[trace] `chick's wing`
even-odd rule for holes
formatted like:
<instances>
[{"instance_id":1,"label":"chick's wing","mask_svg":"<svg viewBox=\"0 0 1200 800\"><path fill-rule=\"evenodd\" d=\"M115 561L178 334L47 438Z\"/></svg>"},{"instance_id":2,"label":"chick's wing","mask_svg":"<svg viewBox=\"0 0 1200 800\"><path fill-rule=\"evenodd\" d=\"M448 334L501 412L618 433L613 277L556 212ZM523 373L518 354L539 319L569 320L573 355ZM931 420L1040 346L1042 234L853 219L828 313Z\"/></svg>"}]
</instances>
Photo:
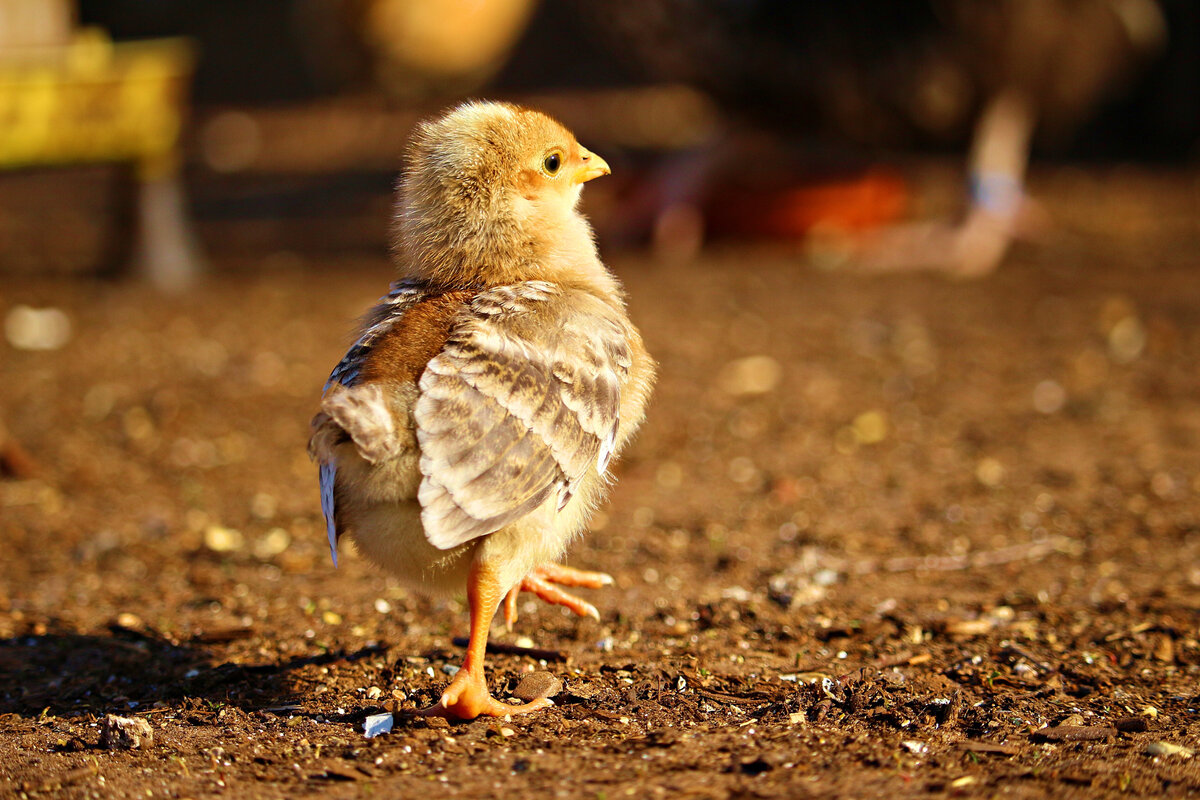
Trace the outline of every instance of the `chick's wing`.
<instances>
[{"instance_id":1,"label":"chick's wing","mask_svg":"<svg viewBox=\"0 0 1200 800\"><path fill-rule=\"evenodd\" d=\"M336 494L338 469L333 453L335 445L348 436L362 449L366 449L364 456L373 463L387 453L390 444L386 429L392 420L380 410L384 407L378 386L369 385L357 392L348 391L358 387L376 346L405 319L406 314L428 295L423 288L415 283L397 282L375 307L366 321L363 332L331 373L325 387L321 411L314 417L308 449L310 455L319 462L319 480L321 501L333 562L337 565L337 545L341 532L338 522ZM368 434L378 446L373 448L362 439Z\"/></svg>"},{"instance_id":2,"label":"chick's wing","mask_svg":"<svg viewBox=\"0 0 1200 800\"><path fill-rule=\"evenodd\" d=\"M494 531L536 509L556 492L560 511L570 499L582 477L593 467L601 474L606 469L617 432L621 385L631 363L623 319L614 309L594 297L535 280L487 290L474 297L452 329L442 351L430 361L419 382L419 396L413 413L420 448L422 480L418 494L426 536L432 545L446 550Z\"/></svg>"}]
</instances>

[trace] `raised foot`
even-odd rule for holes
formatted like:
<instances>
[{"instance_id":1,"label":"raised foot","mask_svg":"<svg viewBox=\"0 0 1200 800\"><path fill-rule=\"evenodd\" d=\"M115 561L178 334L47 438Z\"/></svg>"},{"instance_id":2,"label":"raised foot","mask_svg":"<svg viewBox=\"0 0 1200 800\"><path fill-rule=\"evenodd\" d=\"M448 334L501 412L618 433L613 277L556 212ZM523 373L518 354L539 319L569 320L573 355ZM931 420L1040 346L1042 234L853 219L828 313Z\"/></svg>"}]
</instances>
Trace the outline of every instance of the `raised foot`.
<instances>
[{"instance_id":1,"label":"raised foot","mask_svg":"<svg viewBox=\"0 0 1200 800\"><path fill-rule=\"evenodd\" d=\"M517 619L517 599L521 591L531 592L544 601L556 605L564 606L577 615L600 619L598 610L591 604L579 597L562 590L558 586L598 588L614 584L613 578L605 573L586 571L555 564L544 564L536 568L508 593L504 601L504 617L506 626L510 631Z\"/></svg>"},{"instance_id":2,"label":"raised foot","mask_svg":"<svg viewBox=\"0 0 1200 800\"><path fill-rule=\"evenodd\" d=\"M541 698L525 704L509 704L494 699L489 693L481 676L469 675L464 668L455 677L437 704L418 712L422 716L434 716L458 720L471 720L481 716L493 716L497 717L534 712L555 705L549 698Z\"/></svg>"}]
</instances>

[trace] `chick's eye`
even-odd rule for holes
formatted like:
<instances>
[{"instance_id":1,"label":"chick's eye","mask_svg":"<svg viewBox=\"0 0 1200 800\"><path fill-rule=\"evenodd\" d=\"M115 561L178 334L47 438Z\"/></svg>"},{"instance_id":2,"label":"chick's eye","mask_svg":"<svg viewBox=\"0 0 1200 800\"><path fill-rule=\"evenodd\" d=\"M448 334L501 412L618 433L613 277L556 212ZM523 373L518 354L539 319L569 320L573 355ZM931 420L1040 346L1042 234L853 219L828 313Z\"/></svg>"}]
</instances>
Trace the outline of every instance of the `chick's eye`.
<instances>
[{"instance_id":1,"label":"chick's eye","mask_svg":"<svg viewBox=\"0 0 1200 800\"><path fill-rule=\"evenodd\" d=\"M546 157L543 163L544 169L549 175L553 175L557 173L561 166L561 155L557 153L552 153Z\"/></svg>"}]
</instances>

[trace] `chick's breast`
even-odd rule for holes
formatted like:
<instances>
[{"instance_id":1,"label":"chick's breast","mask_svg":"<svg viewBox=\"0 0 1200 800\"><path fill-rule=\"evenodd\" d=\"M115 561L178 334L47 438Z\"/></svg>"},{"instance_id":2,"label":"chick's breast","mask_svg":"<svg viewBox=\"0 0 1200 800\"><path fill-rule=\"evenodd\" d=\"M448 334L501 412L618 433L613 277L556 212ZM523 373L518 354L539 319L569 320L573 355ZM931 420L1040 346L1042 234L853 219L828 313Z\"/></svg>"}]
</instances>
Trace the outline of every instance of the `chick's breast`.
<instances>
[{"instance_id":1,"label":"chick's breast","mask_svg":"<svg viewBox=\"0 0 1200 800\"><path fill-rule=\"evenodd\" d=\"M332 548L341 534L350 534L368 557L396 574L432 590L453 591L463 587L472 556L493 563L506 587L514 584L537 564L557 559L601 497L607 465L639 423L649 380L649 365L638 336L619 305L591 293L543 281L528 281L477 292L440 292L418 285L398 285L370 316L365 331L332 374L310 444L321 465L322 494Z\"/></svg>"}]
</instances>

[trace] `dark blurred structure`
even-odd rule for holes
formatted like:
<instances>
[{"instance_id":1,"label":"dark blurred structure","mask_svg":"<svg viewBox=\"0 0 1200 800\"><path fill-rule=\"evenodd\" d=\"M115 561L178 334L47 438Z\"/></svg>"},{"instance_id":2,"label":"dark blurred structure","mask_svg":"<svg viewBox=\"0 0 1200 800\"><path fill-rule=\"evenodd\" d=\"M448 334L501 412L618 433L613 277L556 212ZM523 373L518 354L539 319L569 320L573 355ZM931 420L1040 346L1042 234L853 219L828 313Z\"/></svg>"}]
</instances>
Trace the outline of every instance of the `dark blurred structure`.
<instances>
[{"instance_id":1,"label":"dark blurred structure","mask_svg":"<svg viewBox=\"0 0 1200 800\"><path fill-rule=\"evenodd\" d=\"M1148 161L1196 160L1200 138L1200 5L1190 0L1158 0L1166 23L1167 39L1163 52L1147 66L1143 74L1124 96L1102 107L1093 119L1086 122L1072 144L1071 154L1077 157L1096 158L1131 158Z\"/></svg>"},{"instance_id":2,"label":"dark blurred structure","mask_svg":"<svg viewBox=\"0 0 1200 800\"><path fill-rule=\"evenodd\" d=\"M77 0L78 24L100 26L118 40L184 35L196 42L199 59L193 89L196 113L184 136L188 185L200 236L219 263L297 263L296 253L345 252L383 253L391 189L409 127L418 116L472 95L525 99L565 118L589 145L609 156L618 174L589 197L589 210L609 241L642 242L657 225L692 243L724 229L750 236L797 236L829 220L855 233L899 220L915 193L898 169L872 170L874 163L903 163L901 154L961 154L971 147L970 202L1001 210L999 227L986 222L990 263L1019 231L1024 167L1031 147L1055 158L1185 162L1194 157L1200 134L1200 5L1186 0L846 0L837 4L752 0L211 0ZM81 222L71 236L41 238L60 250L53 263L77 262L126 203L111 201L106 172L8 176L0 184L0 197L36 198L44 210L20 207L29 225L61 228L50 216ZM963 227L903 231L906 241L876 248L895 254L954 250ZM669 207L680 199L700 204L702 221ZM1160 8L1167 38L1158 34L1146 7Z\"/></svg>"},{"instance_id":3,"label":"dark blurred structure","mask_svg":"<svg viewBox=\"0 0 1200 800\"><path fill-rule=\"evenodd\" d=\"M932 147L963 142L970 132L969 121L950 122L952 109L978 103L982 88L955 63L976 60L983 81L994 81L987 62L998 64L996 50L980 40L998 27L986 19L1019 6L1065 9L1067 25L1080 21L1093 0L854 0L837 3L795 3L784 0L672 0L596 2L538 3L523 35L511 48L494 47L495 58L507 57L491 85L493 91L561 89L651 81L667 76L695 81L721 99L768 122L890 145ZM300 100L375 83L366 0L155 0L80 0L80 21L105 26L117 39L184 34L196 38L203 54L194 93L199 104L262 103ZM1168 33L1164 51L1149 62L1127 93L1110 99L1061 152L1108 158L1183 159L1191 156L1200 132L1200 5L1187 0L1158 0ZM1081 39L1063 43L1066 61L1079 61L1090 45ZM865 108L876 120L867 127L854 121ZM1105 0L1101 5L1120 10L1126 0ZM520 20L520 8L508 13Z\"/></svg>"},{"instance_id":4,"label":"dark blurred structure","mask_svg":"<svg viewBox=\"0 0 1200 800\"><path fill-rule=\"evenodd\" d=\"M935 147L961 142L970 133L972 112L1003 85L1019 87L1033 97L1041 112L1045 140L1063 150L1113 158L1179 159L1192 156L1200 130L1200 6L1188 0L852 0L836 3L794 3L783 0L617 0L612 3L577 1L589 30L600 32L613 49L641 66L646 74L696 83L745 117L767 126L849 138L865 145ZM1072 143L1062 134L1084 128Z\"/></svg>"},{"instance_id":5,"label":"dark blurred structure","mask_svg":"<svg viewBox=\"0 0 1200 800\"><path fill-rule=\"evenodd\" d=\"M80 0L82 19L105 27L121 38L185 34L200 41L205 60L197 78L196 95L200 102L255 104L302 100L341 91L380 88L402 102L438 100L476 90L502 66L527 25L537 0L439 0L435 3L400 0L211 0L199 3L182 0L162 0L148 4L140 0Z\"/></svg>"},{"instance_id":6,"label":"dark blurred structure","mask_svg":"<svg viewBox=\"0 0 1200 800\"><path fill-rule=\"evenodd\" d=\"M970 132L967 208L960 223L885 231L871 242L840 247L854 263L873 269L933 268L972 276L993 270L1031 214L1024 193L1024 176L1035 132L1046 142L1061 144L1160 53L1166 39L1166 22L1157 0L917 0L889 3L853 0L832 4L791 3L780 0L618 1L581 4L595 29L606 32L615 51L630 54L659 78L686 81L710 92L736 121L701 163L689 164L662 178L661 199L634 204L653 208L655 242L668 241L671 218L696 220L683 228L699 229L725 216L719 206L742 187L724 185L722 171L744 181L742 164L783 159L759 143L749 146L736 140L738 124L774 134L782 142L807 139L889 149L956 145ZM762 218L788 197L767 185L758 187ZM699 235L689 231L677 239L695 243Z\"/></svg>"}]
</instances>

